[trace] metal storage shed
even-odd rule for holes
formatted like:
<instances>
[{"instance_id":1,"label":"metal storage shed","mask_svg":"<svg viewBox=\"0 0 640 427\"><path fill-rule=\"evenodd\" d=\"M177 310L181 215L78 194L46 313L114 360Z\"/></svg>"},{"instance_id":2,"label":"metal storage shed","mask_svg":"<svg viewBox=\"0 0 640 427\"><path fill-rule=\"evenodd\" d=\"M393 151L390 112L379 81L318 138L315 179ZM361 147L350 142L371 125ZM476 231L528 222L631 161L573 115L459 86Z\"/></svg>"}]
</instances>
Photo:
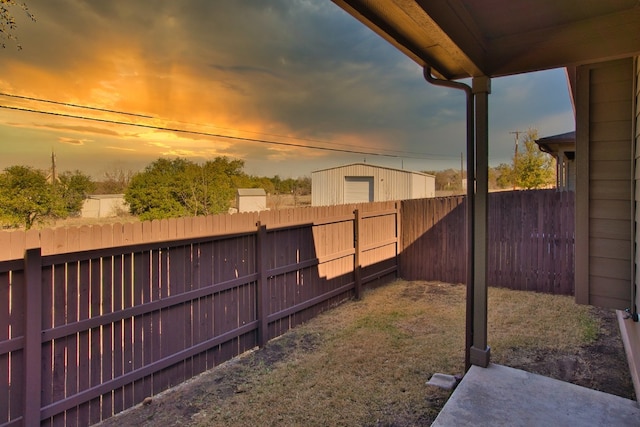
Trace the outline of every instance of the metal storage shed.
<instances>
[{"instance_id":1,"label":"metal storage shed","mask_svg":"<svg viewBox=\"0 0 640 427\"><path fill-rule=\"evenodd\" d=\"M353 203L360 203L433 197L435 196L435 176L419 172L383 167L362 163L357 163L338 167L319 170L312 172L312 206L324 206Z\"/></svg>"},{"instance_id":2,"label":"metal storage shed","mask_svg":"<svg viewBox=\"0 0 640 427\"><path fill-rule=\"evenodd\" d=\"M266 193L264 189L260 188L243 188L237 189L236 198L236 204L238 212L255 212L262 211L267 209L266 202Z\"/></svg>"}]
</instances>

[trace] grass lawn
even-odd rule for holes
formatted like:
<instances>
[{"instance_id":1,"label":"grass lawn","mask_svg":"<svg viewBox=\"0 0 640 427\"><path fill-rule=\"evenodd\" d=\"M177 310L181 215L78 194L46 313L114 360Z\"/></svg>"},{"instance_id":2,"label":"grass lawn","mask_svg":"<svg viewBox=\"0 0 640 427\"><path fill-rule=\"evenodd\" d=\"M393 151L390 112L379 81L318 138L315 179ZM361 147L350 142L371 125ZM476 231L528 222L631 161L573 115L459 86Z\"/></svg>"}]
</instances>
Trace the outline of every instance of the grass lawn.
<instances>
[{"instance_id":1,"label":"grass lawn","mask_svg":"<svg viewBox=\"0 0 640 427\"><path fill-rule=\"evenodd\" d=\"M433 373L463 374L464 363L465 286L433 282L410 282L399 280L389 285L365 292L362 300L348 302L314 319L255 351L220 366L123 414L105 422L105 426L149 425L242 426L256 425L301 426L409 426L430 425L451 393L425 384ZM489 344L492 349L492 361L633 398L633 391L613 312L575 305L573 298L491 288L489 292Z\"/></svg>"}]
</instances>

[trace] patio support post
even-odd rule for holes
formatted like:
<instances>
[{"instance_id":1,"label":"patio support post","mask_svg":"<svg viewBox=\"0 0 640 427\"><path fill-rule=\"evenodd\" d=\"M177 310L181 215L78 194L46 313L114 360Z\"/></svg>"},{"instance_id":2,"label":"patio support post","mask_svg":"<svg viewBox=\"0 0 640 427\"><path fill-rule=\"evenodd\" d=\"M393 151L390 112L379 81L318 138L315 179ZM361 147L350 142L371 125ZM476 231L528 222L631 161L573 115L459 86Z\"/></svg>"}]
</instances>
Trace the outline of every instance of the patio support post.
<instances>
[{"instance_id":1,"label":"patio support post","mask_svg":"<svg viewBox=\"0 0 640 427\"><path fill-rule=\"evenodd\" d=\"M487 344L487 243L488 213L488 96L490 92L490 78L483 76L473 78L472 85L475 101L475 142L476 164L473 243L474 247L473 258L474 293L473 298L473 344L470 350L470 362L475 366L488 367L490 360L490 349Z\"/></svg>"},{"instance_id":2,"label":"patio support post","mask_svg":"<svg viewBox=\"0 0 640 427\"><path fill-rule=\"evenodd\" d=\"M24 305L25 326L24 337L24 352L23 419L23 425L28 427L33 426L39 426L41 421L42 353L42 271L41 248L26 249L24 257L24 270L26 279Z\"/></svg>"},{"instance_id":3,"label":"patio support post","mask_svg":"<svg viewBox=\"0 0 640 427\"><path fill-rule=\"evenodd\" d=\"M474 95L471 87L466 84L454 81L437 79L431 75L431 67L427 66L423 70L423 74L426 80L433 85L456 89L464 91L466 96L466 147L467 161L466 218L466 244L467 248L466 267L466 307L465 330L465 373L471 366L471 357L470 353L473 342L474 284L474 245L473 241L474 237L474 205L475 187L474 183L475 173L475 147L474 124Z\"/></svg>"}]
</instances>

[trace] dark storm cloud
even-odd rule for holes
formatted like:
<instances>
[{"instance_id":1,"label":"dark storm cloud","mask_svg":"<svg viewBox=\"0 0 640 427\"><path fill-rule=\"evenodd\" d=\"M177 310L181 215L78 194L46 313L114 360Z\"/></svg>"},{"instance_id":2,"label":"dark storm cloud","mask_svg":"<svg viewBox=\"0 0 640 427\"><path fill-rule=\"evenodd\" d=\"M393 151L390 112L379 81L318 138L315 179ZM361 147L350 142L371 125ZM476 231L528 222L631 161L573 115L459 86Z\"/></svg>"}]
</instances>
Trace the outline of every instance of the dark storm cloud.
<instances>
[{"instance_id":1,"label":"dark storm cloud","mask_svg":"<svg viewBox=\"0 0 640 427\"><path fill-rule=\"evenodd\" d=\"M22 42L30 47L36 45L31 59L72 75L76 63L105 60L101 56L106 43L121 43L140 46L148 66L158 73L176 63L188 66L195 72L251 97L255 110L261 111L264 117L310 135L330 135L359 131L365 126L369 132L386 132L391 127L400 127L410 131L424 131L425 126L437 124L442 111L457 109L461 103L456 96L437 95L438 101L433 102L433 92L421 78L419 67L329 1L259 0L222 1L194 0L188 2L154 1L151 8L148 2L128 1L32 0L34 13L43 16L36 35ZM47 32L55 32L62 42L50 49L45 46ZM407 79L407 67L413 67L417 70L412 79ZM95 43L101 43L97 51Z\"/></svg>"}]
</instances>

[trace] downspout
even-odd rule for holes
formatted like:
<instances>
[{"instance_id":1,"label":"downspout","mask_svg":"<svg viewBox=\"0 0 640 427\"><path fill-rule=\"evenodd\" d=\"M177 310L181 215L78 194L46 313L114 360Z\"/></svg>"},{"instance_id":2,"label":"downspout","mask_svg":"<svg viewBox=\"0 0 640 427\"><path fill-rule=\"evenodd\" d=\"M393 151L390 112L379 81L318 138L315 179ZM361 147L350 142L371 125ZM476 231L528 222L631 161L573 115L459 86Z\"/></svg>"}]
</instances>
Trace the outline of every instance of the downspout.
<instances>
[{"instance_id":1,"label":"downspout","mask_svg":"<svg viewBox=\"0 0 640 427\"><path fill-rule=\"evenodd\" d=\"M637 203L639 202L636 198L636 189L637 183L636 179L637 147L636 148L638 130L636 117L640 113L638 110L638 82L640 74L640 57L633 58L632 105L632 118L631 122L632 126L631 133L632 138L631 145L631 183L630 188L631 202L631 240L630 244L631 254L631 280L630 303L629 311L634 322L638 322L639 318L637 303L637 257L637 238L638 234L636 230L638 226L637 221Z\"/></svg>"},{"instance_id":2,"label":"downspout","mask_svg":"<svg viewBox=\"0 0 640 427\"><path fill-rule=\"evenodd\" d=\"M471 367L471 360L470 351L473 344L474 291L474 246L473 242L474 230L475 172L475 150L474 127L474 95L471 87L463 83L452 81L434 78L431 73L431 66L426 66L423 70L423 74L426 81L433 85L456 89L465 91L466 97L466 125L467 177L466 223L467 221L467 267L466 276L467 280L466 297L465 350L465 372Z\"/></svg>"}]
</instances>

